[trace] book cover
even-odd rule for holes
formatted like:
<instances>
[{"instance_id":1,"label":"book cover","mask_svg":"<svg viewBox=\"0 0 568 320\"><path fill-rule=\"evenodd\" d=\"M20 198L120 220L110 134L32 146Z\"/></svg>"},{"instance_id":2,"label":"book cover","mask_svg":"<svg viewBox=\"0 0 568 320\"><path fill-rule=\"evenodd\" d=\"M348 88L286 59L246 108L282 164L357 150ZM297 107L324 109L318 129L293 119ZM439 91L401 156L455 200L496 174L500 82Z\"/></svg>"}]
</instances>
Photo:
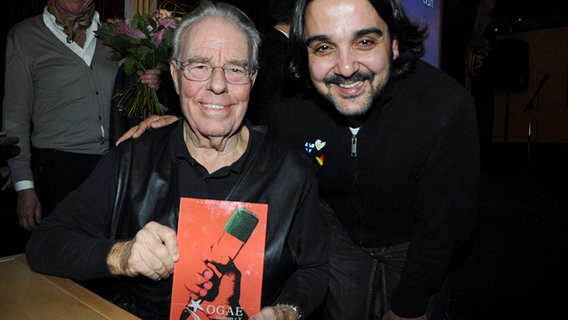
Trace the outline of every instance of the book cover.
<instances>
[{"instance_id":1,"label":"book cover","mask_svg":"<svg viewBox=\"0 0 568 320\"><path fill-rule=\"evenodd\" d=\"M177 236L180 257L174 268L170 320L198 319L231 320L244 320L260 311L268 205L265 204L218 200L187 198L181 198Z\"/></svg>"}]
</instances>

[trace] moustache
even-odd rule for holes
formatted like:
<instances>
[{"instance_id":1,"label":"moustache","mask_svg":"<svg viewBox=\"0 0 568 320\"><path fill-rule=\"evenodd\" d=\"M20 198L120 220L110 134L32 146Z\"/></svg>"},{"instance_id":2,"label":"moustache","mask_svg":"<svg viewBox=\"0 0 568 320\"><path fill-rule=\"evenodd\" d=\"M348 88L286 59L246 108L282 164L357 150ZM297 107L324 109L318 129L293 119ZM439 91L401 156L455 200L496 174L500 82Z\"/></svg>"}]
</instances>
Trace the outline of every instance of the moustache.
<instances>
[{"instance_id":1,"label":"moustache","mask_svg":"<svg viewBox=\"0 0 568 320\"><path fill-rule=\"evenodd\" d=\"M326 84L330 84L335 83L333 84L351 83L355 82L368 80L371 82L374 76L375 75L371 72L358 71L356 73L349 77L345 77L341 75L337 74L333 74L328 76L324 78L324 83Z\"/></svg>"}]
</instances>

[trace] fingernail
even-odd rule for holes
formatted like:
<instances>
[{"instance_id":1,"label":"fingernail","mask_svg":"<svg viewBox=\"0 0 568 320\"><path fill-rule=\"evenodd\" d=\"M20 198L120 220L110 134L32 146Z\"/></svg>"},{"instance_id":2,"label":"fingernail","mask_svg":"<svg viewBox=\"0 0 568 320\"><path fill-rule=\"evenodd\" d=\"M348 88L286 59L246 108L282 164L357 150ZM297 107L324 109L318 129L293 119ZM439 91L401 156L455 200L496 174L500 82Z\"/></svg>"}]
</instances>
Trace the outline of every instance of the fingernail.
<instances>
[{"instance_id":1,"label":"fingernail","mask_svg":"<svg viewBox=\"0 0 568 320\"><path fill-rule=\"evenodd\" d=\"M203 274L204 277L209 280L212 276L212 272L210 270L206 270Z\"/></svg>"}]
</instances>

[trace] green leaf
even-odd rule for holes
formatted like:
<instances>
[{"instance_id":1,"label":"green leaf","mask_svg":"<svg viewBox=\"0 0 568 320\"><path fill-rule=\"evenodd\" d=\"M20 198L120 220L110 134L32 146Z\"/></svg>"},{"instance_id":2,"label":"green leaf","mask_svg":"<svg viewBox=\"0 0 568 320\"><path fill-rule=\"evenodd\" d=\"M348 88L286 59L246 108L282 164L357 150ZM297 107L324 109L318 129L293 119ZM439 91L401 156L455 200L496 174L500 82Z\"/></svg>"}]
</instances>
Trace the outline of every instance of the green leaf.
<instances>
[{"instance_id":1,"label":"green leaf","mask_svg":"<svg viewBox=\"0 0 568 320\"><path fill-rule=\"evenodd\" d=\"M157 26L157 24L155 20L151 18L148 18L147 21L148 25L151 26L152 30L156 30Z\"/></svg>"},{"instance_id":2,"label":"green leaf","mask_svg":"<svg viewBox=\"0 0 568 320\"><path fill-rule=\"evenodd\" d=\"M137 28L137 29L142 30L144 29L144 26L145 14L141 14L137 12L133 17L132 20L131 25Z\"/></svg>"},{"instance_id":3,"label":"green leaf","mask_svg":"<svg viewBox=\"0 0 568 320\"><path fill-rule=\"evenodd\" d=\"M127 76L130 76L136 72L136 60L132 58L128 57L123 62L124 71Z\"/></svg>"},{"instance_id":4,"label":"green leaf","mask_svg":"<svg viewBox=\"0 0 568 320\"><path fill-rule=\"evenodd\" d=\"M143 65L148 69L153 67L154 61L154 49L150 48L146 46L140 46L137 51L135 55L141 60Z\"/></svg>"}]
</instances>

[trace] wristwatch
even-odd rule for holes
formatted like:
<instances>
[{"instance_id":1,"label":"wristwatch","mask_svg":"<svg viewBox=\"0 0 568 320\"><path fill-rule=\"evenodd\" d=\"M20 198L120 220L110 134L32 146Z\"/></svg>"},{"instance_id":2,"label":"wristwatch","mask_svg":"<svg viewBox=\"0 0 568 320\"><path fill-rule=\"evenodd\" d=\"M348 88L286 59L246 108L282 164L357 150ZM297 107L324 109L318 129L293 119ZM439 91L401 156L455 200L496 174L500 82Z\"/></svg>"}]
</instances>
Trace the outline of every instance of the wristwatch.
<instances>
[{"instance_id":1,"label":"wristwatch","mask_svg":"<svg viewBox=\"0 0 568 320\"><path fill-rule=\"evenodd\" d=\"M304 318L301 309L298 305L289 303L278 303L274 306L279 307L285 310L287 309L291 309L293 311L297 314L297 316L296 320L303 320Z\"/></svg>"}]
</instances>

